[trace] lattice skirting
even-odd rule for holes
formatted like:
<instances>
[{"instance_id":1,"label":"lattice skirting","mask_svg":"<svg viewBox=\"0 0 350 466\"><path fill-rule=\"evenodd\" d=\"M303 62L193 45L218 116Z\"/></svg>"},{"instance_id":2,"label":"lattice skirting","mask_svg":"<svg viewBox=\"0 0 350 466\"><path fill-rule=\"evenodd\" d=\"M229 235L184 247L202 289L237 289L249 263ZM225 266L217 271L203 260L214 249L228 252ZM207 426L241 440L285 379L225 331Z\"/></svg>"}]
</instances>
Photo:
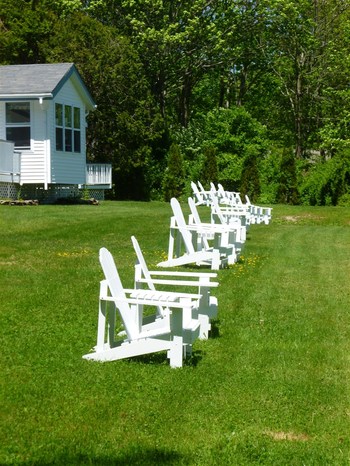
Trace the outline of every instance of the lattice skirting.
<instances>
[{"instance_id":1,"label":"lattice skirting","mask_svg":"<svg viewBox=\"0 0 350 466\"><path fill-rule=\"evenodd\" d=\"M102 189L88 189L89 197L89 198L93 198L97 200L101 201L105 199L104 192L104 190ZM83 195L85 192L86 191L83 191ZM81 189L80 192L82 192Z\"/></svg>"},{"instance_id":2,"label":"lattice skirting","mask_svg":"<svg viewBox=\"0 0 350 466\"><path fill-rule=\"evenodd\" d=\"M52 203L61 198L81 198L85 196L99 200L104 200L104 190L93 189L83 190L76 185L64 186L66 185L49 185L46 191L43 186L37 185L24 185L20 186L12 183L0 182L0 198L5 199L35 199L42 203Z\"/></svg>"},{"instance_id":3,"label":"lattice skirting","mask_svg":"<svg viewBox=\"0 0 350 466\"><path fill-rule=\"evenodd\" d=\"M0 198L3 199L17 199L18 195L18 191L19 185L17 185L12 183L4 182L0 182Z\"/></svg>"}]
</instances>

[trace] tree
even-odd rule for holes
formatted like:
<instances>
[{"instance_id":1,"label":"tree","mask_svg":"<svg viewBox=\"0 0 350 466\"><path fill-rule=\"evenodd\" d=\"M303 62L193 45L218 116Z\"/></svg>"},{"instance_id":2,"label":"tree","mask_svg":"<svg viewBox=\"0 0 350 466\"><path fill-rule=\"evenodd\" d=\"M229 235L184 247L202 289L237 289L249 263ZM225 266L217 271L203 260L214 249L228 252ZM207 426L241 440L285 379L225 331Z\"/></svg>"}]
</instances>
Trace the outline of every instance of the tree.
<instances>
[{"instance_id":1,"label":"tree","mask_svg":"<svg viewBox=\"0 0 350 466\"><path fill-rule=\"evenodd\" d=\"M204 148L204 158L201 176L201 181L203 185L209 186L211 182L217 185L218 179L218 170L216 158L216 149L211 146Z\"/></svg>"},{"instance_id":2,"label":"tree","mask_svg":"<svg viewBox=\"0 0 350 466\"><path fill-rule=\"evenodd\" d=\"M169 202L172 197L178 198L182 194L184 186L184 179L185 175L184 171L182 154L181 153L178 145L174 143L170 147L168 157L168 165L164 177L163 183L163 187L164 197L165 201Z\"/></svg>"},{"instance_id":3,"label":"tree","mask_svg":"<svg viewBox=\"0 0 350 466\"><path fill-rule=\"evenodd\" d=\"M185 0L177 3L171 0L157 1L144 0L137 2L133 0L124 0L118 3L117 9L111 8L109 0L91 0L87 10L111 24L121 24L122 29L128 36L142 58L145 70L153 93L157 100L162 117L166 119L176 118L179 123L184 126L188 124L191 114L191 103L193 88L208 69L216 66L222 53L223 35L220 27L222 4L219 0Z\"/></svg>"},{"instance_id":4,"label":"tree","mask_svg":"<svg viewBox=\"0 0 350 466\"><path fill-rule=\"evenodd\" d=\"M129 199L148 200L150 188L149 179L149 168L152 164L152 145L163 136L163 122L157 113L143 72L143 68L137 53L127 39L118 35L114 28L106 26L82 13L76 13L58 24L54 35L48 44L47 56L50 61L70 61L75 62L97 104L97 109L89 115L89 122L87 140L88 156L91 161L100 162L111 162L113 167L113 197L120 199Z\"/></svg>"},{"instance_id":5,"label":"tree","mask_svg":"<svg viewBox=\"0 0 350 466\"><path fill-rule=\"evenodd\" d=\"M322 105L325 90L336 76L331 79L329 67L334 49L340 45L343 38L339 39L338 28L343 22L349 8L349 1L333 0L329 1L317 0L291 0L287 1L275 0L266 0L266 10L268 21L266 25L262 50L266 58L268 68L275 78L276 86L272 104L279 107L279 117L276 123L283 124L286 130L293 135L296 157L306 156L314 143L320 142L316 135L323 124ZM288 144L288 135L284 142ZM343 58L347 55L342 52ZM342 45L341 50L345 51Z\"/></svg>"},{"instance_id":6,"label":"tree","mask_svg":"<svg viewBox=\"0 0 350 466\"><path fill-rule=\"evenodd\" d=\"M248 195L252 202L256 202L261 192L259 174L257 156L254 152L251 152L244 160L242 168L242 173L240 183L240 192L242 196Z\"/></svg>"},{"instance_id":7,"label":"tree","mask_svg":"<svg viewBox=\"0 0 350 466\"><path fill-rule=\"evenodd\" d=\"M295 157L291 151L285 151L282 157L280 168L280 175L279 184L277 192L277 202L281 203L292 204L298 204L299 200L297 185L296 166L295 161Z\"/></svg>"},{"instance_id":8,"label":"tree","mask_svg":"<svg viewBox=\"0 0 350 466\"><path fill-rule=\"evenodd\" d=\"M56 15L51 10L46 8L44 2L40 1L10 0L0 0L0 9L1 13L0 22L0 63L5 64L27 64L45 62L45 55L42 46L51 35L57 19Z\"/></svg>"}]
</instances>

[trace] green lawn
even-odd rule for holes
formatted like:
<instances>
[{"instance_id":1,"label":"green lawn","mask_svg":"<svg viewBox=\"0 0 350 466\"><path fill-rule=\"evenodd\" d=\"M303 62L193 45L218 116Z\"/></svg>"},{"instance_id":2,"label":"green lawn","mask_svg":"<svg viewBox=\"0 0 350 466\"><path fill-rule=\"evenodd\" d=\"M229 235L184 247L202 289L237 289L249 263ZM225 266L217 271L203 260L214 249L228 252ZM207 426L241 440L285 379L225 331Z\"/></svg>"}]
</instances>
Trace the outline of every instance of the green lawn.
<instances>
[{"instance_id":1,"label":"green lawn","mask_svg":"<svg viewBox=\"0 0 350 466\"><path fill-rule=\"evenodd\" d=\"M170 205L163 203L106 202L98 206L0 206L0 269L1 287L0 320L1 349L0 354L0 465L137 465L141 464L192 465L333 465L350 465L350 209L275 206L270 226L255 225L250 229L241 261L230 269L220 270L218 274L220 285L215 291L219 301L219 315L208 341L195 341L193 358L181 369L171 369L164 354L102 364L81 359L96 342L99 280L103 279L98 260L98 249L104 245L113 253L125 286L132 286L135 257L130 240L132 233L138 239L151 269L163 258L168 242Z\"/></svg>"}]
</instances>

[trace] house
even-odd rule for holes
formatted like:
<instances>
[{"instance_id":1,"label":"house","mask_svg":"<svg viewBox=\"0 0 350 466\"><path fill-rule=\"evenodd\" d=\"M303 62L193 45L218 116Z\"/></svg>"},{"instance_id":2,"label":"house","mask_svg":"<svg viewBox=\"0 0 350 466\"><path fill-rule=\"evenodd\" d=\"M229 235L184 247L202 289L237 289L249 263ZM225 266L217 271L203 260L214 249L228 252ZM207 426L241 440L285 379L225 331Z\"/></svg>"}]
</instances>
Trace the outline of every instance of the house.
<instances>
[{"instance_id":1,"label":"house","mask_svg":"<svg viewBox=\"0 0 350 466\"><path fill-rule=\"evenodd\" d=\"M59 63L57 64L41 64L0 66L0 198L16 198L20 192L21 197L50 201L62 197L77 196L82 189L88 189L90 197L103 199L105 189L111 189L111 164L88 164L86 160L86 117L96 106L77 69L73 63Z\"/></svg>"}]
</instances>

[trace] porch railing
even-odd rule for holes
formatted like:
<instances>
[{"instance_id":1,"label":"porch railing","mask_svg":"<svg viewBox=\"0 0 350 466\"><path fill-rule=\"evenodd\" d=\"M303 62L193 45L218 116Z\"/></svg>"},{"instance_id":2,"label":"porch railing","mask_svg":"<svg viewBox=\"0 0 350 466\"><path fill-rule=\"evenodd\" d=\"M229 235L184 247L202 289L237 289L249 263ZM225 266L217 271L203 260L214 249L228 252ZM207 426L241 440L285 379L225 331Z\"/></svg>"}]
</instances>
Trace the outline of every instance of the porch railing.
<instances>
[{"instance_id":1,"label":"porch railing","mask_svg":"<svg viewBox=\"0 0 350 466\"><path fill-rule=\"evenodd\" d=\"M87 164L86 181L86 186L99 186L108 189L112 187L112 168L111 164Z\"/></svg>"},{"instance_id":2,"label":"porch railing","mask_svg":"<svg viewBox=\"0 0 350 466\"><path fill-rule=\"evenodd\" d=\"M3 140L0 140L0 182L20 183L21 159L21 153L17 151L14 151L14 144L11 142Z\"/></svg>"}]
</instances>

